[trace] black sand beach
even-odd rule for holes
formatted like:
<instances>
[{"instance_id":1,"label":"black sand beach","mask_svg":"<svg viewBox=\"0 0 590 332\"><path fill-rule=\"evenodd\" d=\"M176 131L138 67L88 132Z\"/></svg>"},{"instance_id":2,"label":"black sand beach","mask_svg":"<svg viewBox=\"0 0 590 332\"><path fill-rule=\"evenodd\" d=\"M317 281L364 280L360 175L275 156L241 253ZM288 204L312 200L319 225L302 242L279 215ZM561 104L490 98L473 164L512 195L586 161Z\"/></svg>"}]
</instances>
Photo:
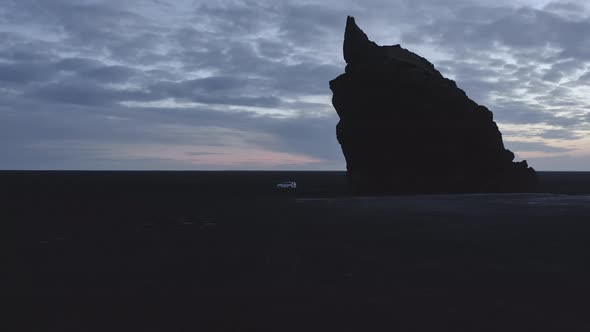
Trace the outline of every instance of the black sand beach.
<instances>
[{"instance_id":1,"label":"black sand beach","mask_svg":"<svg viewBox=\"0 0 590 332\"><path fill-rule=\"evenodd\" d=\"M30 316L23 324L35 324L38 331L171 331L176 330L211 331L590 331L590 172L539 172L541 186L538 193L356 197L348 193L345 172L0 172L3 232L7 236L1 297L13 302L12 309ZM274 187L277 182L295 180L299 188L293 192L279 192Z\"/></svg>"}]
</instances>

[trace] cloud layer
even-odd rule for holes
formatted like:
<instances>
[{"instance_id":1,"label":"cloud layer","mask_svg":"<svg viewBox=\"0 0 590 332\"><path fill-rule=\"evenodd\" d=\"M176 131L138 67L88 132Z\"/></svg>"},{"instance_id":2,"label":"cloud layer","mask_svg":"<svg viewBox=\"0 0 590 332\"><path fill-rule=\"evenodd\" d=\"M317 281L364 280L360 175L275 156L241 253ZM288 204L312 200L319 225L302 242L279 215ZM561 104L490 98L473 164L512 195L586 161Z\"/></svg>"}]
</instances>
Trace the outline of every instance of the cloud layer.
<instances>
[{"instance_id":1,"label":"cloud layer","mask_svg":"<svg viewBox=\"0 0 590 332\"><path fill-rule=\"evenodd\" d=\"M341 53L343 26L347 15L355 15L362 28L380 44L400 44L428 58L443 74L457 81L472 99L491 108L503 132L506 145L538 169L587 170L590 151L586 144L590 128L589 59L590 26L587 8L578 3L511 3L476 1L431 2L427 1L368 1L361 5L345 1L218 1L214 3L195 1L152 1L8 0L0 11L0 147L0 169L344 169L344 163L335 136L336 115L331 106L328 82L344 71Z\"/></svg>"}]
</instances>

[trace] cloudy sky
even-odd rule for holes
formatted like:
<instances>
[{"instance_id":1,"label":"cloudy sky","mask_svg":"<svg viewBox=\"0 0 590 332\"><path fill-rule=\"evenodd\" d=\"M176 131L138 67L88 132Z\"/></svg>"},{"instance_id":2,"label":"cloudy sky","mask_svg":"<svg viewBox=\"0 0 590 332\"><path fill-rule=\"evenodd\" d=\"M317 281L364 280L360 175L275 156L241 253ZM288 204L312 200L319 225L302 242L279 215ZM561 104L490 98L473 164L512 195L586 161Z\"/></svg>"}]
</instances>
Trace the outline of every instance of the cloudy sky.
<instances>
[{"instance_id":1,"label":"cloudy sky","mask_svg":"<svg viewBox=\"0 0 590 332\"><path fill-rule=\"evenodd\" d=\"M343 73L342 40L346 15L353 15L371 39L380 44L399 44L429 59L442 74L452 79L475 101L491 108L504 136L505 145L538 170L590 170L590 9L584 2L476 0L376 0L357 2L345 0L249 1L140 0L0 0L0 169L346 169L334 132L338 118L332 107L328 81Z\"/></svg>"}]
</instances>

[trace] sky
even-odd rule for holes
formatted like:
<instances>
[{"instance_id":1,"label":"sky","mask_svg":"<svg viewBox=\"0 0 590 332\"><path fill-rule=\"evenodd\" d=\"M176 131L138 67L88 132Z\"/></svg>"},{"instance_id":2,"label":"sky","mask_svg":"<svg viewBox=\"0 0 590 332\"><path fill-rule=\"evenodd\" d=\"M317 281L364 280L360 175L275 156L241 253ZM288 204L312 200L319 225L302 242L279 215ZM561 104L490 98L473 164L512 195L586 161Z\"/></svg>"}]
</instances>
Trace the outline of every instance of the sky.
<instances>
[{"instance_id":1,"label":"sky","mask_svg":"<svg viewBox=\"0 0 590 332\"><path fill-rule=\"evenodd\" d=\"M456 81L471 99L490 108L503 135L505 146L538 170L590 171L590 7L582 1L387 0L207 1L181 0L0 0L0 169L256 170L345 170L345 162L334 133L338 117L331 104L331 92L327 83L345 71L341 52L346 15L352 15L370 38L382 46L398 44L428 59L445 76Z\"/></svg>"}]
</instances>

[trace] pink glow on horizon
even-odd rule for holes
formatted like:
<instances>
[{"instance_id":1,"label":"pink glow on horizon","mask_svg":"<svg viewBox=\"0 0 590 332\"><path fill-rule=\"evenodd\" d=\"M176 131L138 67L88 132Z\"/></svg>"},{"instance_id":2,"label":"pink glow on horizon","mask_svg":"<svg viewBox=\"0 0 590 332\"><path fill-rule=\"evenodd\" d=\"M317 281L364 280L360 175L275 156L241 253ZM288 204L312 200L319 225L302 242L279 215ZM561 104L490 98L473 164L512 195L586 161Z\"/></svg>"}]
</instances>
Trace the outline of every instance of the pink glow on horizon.
<instances>
[{"instance_id":1,"label":"pink glow on horizon","mask_svg":"<svg viewBox=\"0 0 590 332\"><path fill-rule=\"evenodd\" d=\"M111 154L119 158L131 159L144 158L155 158L183 162L187 162L196 166L205 168L210 167L247 168L258 167L303 166L311 164L320 164L325 162L324 160L298 153L293 153L273 151L267 150L259 147L209 146L171 145L173 146L154 144L143 144L137 145L118 146L115 151L111 150Z\"/></svg>"},{"instance_id":2,"label":"pink glow on horizon","mask_svg":"<svg viewBox=\"0 0 590 332\"><path fill-rule=\"evenodd\" d=\"M314 164L323 162L322 160L304 155L263 150L243 150L239 151L227 151L216 153L205 153L197 156L189 154L185 159L196 165L236 166L250 165L271 166L296 165L301 165Z\"/></svg>"}]
</instances>

